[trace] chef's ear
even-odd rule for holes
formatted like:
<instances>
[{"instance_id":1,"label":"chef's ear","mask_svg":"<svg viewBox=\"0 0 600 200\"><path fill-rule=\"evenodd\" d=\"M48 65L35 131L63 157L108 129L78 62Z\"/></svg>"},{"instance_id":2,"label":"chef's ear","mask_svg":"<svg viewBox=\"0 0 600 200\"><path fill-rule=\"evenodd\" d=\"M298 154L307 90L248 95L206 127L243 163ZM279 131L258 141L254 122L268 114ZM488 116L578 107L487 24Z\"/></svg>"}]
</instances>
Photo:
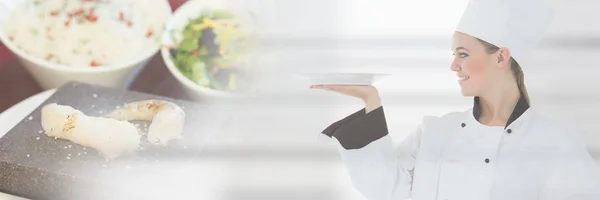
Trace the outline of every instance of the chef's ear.
<instances>
[{"instance_id":1,"label":"chef's ear","mask_svg":"<svg viewBox=\"0 0 600 200\"><path fill-rule=\"evenodd\" d=\"M503 67L506 66L510 66L510 62L511 54L509 49L507 48L500 48L497 52L497 63L498 65Z\"/></svg>"}]
</instances>

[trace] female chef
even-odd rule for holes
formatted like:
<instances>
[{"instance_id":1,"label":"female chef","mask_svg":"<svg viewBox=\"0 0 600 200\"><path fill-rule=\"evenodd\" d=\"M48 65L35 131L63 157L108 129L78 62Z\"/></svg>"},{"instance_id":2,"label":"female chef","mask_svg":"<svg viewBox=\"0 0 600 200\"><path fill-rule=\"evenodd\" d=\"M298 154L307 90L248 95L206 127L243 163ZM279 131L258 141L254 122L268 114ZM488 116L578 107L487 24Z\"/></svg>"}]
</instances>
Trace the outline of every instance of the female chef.
<instances>
[{"instance_id":1,"label":"female chef","mask_svg":"<svg viewBox=\"0 0 600 200\"><path fill-rule=\"evenodd\" d=\"M316 85L310 87L337 92L359 98L364 101L366 107L327 127L322 133L340 142L342 156L355 188L370 200L536 200L600 200L600 169L591 157L581 139L559 123L541 115L530 107L527 91L524 84L520 63L534 49L551 20L551 6L544 0L470 0L453 37L454 60L450 69L457 74L463 96L474 96L474 106L466 111L449 113L438 117L424 117L420 125L408 138L395 148L388 133L384 111L376 88L369 86L352 86Z\"/></svg>"}]
</instances>

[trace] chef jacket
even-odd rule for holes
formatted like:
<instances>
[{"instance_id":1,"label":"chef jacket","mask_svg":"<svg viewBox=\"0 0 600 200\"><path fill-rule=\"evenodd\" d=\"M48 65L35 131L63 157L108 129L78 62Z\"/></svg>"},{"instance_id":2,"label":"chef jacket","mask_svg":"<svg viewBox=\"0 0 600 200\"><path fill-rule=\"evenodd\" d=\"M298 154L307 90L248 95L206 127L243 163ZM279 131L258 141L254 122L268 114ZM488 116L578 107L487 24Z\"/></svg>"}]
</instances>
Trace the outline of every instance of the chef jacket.
<instances>
[{"instance_id":1,"label":"chef jacket","mask_svg":"<svg viewBox=\"0 0 600 200\"><path fill-rule=\"evenodd\" d=\"M364 108L330 125L322 133L338 141L342 158L355 188L369 200L552 200L600 200L600 169L589 154L585 144L579 136L560 123L535 112L523 97L518 101L506 126L490 126L482 124L478 121L481 111L478 96L473 107L463 112L452 112L438 117L426 116L413 133L398 146L394 147L388 132L383 106L365 114Z\"/></svg>"}]
</instances>

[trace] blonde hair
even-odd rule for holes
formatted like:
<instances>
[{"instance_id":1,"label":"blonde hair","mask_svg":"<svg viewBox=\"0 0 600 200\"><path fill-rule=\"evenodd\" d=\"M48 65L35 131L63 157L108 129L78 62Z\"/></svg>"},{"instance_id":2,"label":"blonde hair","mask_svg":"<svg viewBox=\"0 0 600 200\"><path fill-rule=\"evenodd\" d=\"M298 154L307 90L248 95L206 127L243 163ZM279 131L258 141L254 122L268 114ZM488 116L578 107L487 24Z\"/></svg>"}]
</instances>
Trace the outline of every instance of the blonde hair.
<instances>
[{"instance_id":1,"label":"blonde hair","mask_svg":"<svg viewBox=\"0 0 600 200\"><path fill-rule=\"evenodd\" d=\"M518 62L511 57L510 60L511 69L516 80L518 88L521 94L524 97L528 104L530 103L529 96L524 81L524 74L521 67ZM495 45L492 44L477 38L486 48L487 53L493 53L497 52L500 48Z\"/></svg>"}]
</instances>

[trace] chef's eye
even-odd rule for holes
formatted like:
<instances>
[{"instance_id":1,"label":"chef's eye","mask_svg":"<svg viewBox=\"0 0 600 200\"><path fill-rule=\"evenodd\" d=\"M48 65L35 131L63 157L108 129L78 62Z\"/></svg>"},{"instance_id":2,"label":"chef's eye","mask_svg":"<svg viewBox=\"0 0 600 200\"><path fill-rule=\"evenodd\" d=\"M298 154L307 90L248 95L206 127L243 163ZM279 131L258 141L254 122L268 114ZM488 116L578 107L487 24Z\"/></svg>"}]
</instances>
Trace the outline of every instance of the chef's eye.
<instances>
[{"instance_id":1,"label":"chef's eye","mask_svg":"<svg viewBox=\"0 0 600 200\"><path fill-rule=\"evenodd\" d=\"M458 55L462 58L464 58L468 56L468 54L464 53L458 53ZM451 54L454 56L456 56L456 53Z\"/></svg>"}]
</instances>

